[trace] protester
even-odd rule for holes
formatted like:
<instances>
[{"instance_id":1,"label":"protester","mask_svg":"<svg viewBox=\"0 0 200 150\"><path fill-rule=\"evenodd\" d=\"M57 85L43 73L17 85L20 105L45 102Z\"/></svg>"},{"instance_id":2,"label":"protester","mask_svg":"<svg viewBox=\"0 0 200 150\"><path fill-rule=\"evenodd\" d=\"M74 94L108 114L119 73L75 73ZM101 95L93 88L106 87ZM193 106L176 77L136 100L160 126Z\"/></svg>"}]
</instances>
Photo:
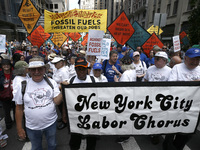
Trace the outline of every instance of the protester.
<instances>
[{"instance_id":1,"label":"protester","mask_svg":"<svg viewBox=\"0 0 200 150\"><path fill-rule=\"evenodd\" d=\"M87 75L87 73L88 63L84 57L77 57L75 61L75 67L76 73L77 75L71 78L69 81L70 84L85 83L94 83L99 81L95 78L95 77ZM73 133L72 132L69 144L71 149L72 150L79 150L81 143L81 141L83 137L81 134L77 134ZM86 150L95 150L96 144L96 137L94 136L86 136L87 144Z\"/></svg>"},{"instance_id":2,"label":"protester","mask_svg":"<svg viewBox=\"0 0 200 150\"><path fill-rule=\"evenodd\" d=\"M60 83L64 81L68 81L69 79L69 73L67 68L65 67L64 58L60 57L54 57L54 59L50 62L54 64L57 70L53 75L53 80L55 80L58 85L59 88L60 84ZM62 120L60 124L59 124L57 128L60 130L66 127L67 125L67 120ZM58 104L58 107L60 111L61 115L63 115L63 111L62 113L63 107L62 109L63 105L62 102L59 106Z\"/></svg>"},{"instance_id":3,"label":"protester","mask_svg":"<svg viewBox=\"0 0 200 150\"><path fill-rule=\"evenodd\" d=\"M181 63L182 61L180 57L178 56L173 56L170 61L169 63L169 67L172 68L177 64Z\"/></svg>"},{"instance_id":4,"label":"protester","mask_svg":"<svg viewBox=\"0 0 200 150\"><path fill-rule=\"evenodd\" d=\"M154 65L154 54L153 50L150 50L149 54L149 58L147 58L147 63L146 61L147 65L147 69L148 68L153 65Z\"/></svg>"},{"instance_id":5,"label":"protester","mask_svg":"<svg viewBox=\"0 0 200 150\"><path fill-rule=\"evenodd\" d=\"M29 63L29 60L34 57L37 56L39 56L39 50L37 46L33 46L32 48L31 46L30 56L27 56L25 59L26 62Z\"/></svg>"},{"instance_id":6,"label":"protester","mask_svg":"<svg viewBox=\"0 0 200 150\"><path fill-rule=\"evenodd\" d=\"M141 46L140 47L139 45L136 49L136 52L137 50L140 54L140 60L145 62L146 64L147 58L146 54L144 54L143 49ZM133 56L134 55L130 56L133 57Z\"/></svg>"},{"instance_id":7,"label":"protester","mask_svg":"<svg viewBox=\"0 0 200 150\"><path fill-rule=\"evenodd\" d=\"M102 65L99 63L95 63L93 66L93 73L94 77L96 77L99 81L100 82L108 82L107 78L103 75L101 74L102 72Z\"/></svg>"},{"instance_id":8,"label":"protester","mask_svg":"<svg viewBox=\"0 0 200 150\"><path fill-rule=\"evenodd\" d=\"M154 45L152 50L153 50L154 54L154 56L157 52L162 51L160 47L158 45Z\"/></svg>"},{"instance_id":9,"label":"protester","mask_svg":"<svg viewBox=\"0 0 200 150\"><path fill-rule=\"evenodd\" d=\"M147 70L146 63L145 62L140 60L140 53L137 51L136 50L133 54L133 63L132 64L136 71L137 79L138 82L141 82L142 81L144 76L145 76Z\"/></svg>"},{"instance_id":10,"label":"protester","mask_svg":"<svg viewBox=\"0 0 200 150\"><path fill-rule=\"evenodd\" d=\"M27 81L26 87L24 89L24 95L22 95L22 87L19 87L14 98L16 103L16 123L18 135L21 139L25 139L26 137L25 131L22 127L22 122L23 110L25 114L26 123L26 127L28 138L30 139L32 146L32 150L42 149L42 138L44 133L46 137L48 148L52 150L56 150L56 122L57 116L55 104L56 105L60 104L62 100L62 95L59 90L56 82L55 81L44 76L46 70L43 58L38 56L30 59L28 70L31 76Z\"/></svg>"},{"instance_id":11,"label":"protester","mask_svg":"<svg viewBox=\"0 0 200 150\"><path fill-rule=\"evenodd\" d=\"M147 71L144 77L144 81L167 81L169 77L170 71L171 73L171 68L170 68L167 66L166 65L168 61L168 57L166 53L160 51L155 54L155 63L154 61L155 65L154 66L150 66L147 70Z\"/></svg>"},{"instance_id":12,"label":"protester","mask_svg":"<svg viewBox=\"0 0 200 150\"><path fill-rule=\"evenodd\" d=\"M200 65L199 67L200 59L200 49L198 48L191 48L186 51L184 59L184 62L176 65L173 68L170 74L168 81L200 81ZM163 143L163 150L172 150L174 149L179 150L183 150L183 149L186 144L190 139L192 135L190 134L169 134L171 135L166 135L165 139Z\"/></svg>"},{"instance_id":13,"label":"protester","mask_svg":"<svg viewBox=\"0 0 200 150\"><path fill-rule=\"evenodd\" d=\"M128 48L125 46L123 46L122 49L121 53L118 53L118 60L122 59L128 52Z\"/></svg>"},{"instance_id":14,"label":"protester","mask_svg":"<svg viewBox=\"0 0 200 150\"><path fill-rule=\"evenodd\" d=\"M1 89L0 95L0 99L2 103L5 117L5 121L6 127L7 129L11 129L13 124L13 121L11 117L11 110L12 108L14 113L15 107L13 102L12 101L13 96L12 95L12 88L13 90L12 84L14 76L13 77L12 69L12 65L10 60L8 59L3 59L1 62L2 67L2 71L0 71L0 91Z\"/></svg>"},{"instance_id":15,"label":"protester","mask_svg":"<svg viewBox=\"0 0 200 150\"><path fill-rule=\"evenodd\" d=\"M121 60L122 64L121 68L123 73L121 77L119 78L117 78L116 74L115 76L115 82L120 82L118 81L123 82L135 82L137 79L135 67L132 65L132 58L129 56L128 55L124 56ZM139 53L138 51L137 53Z\"/></svg>"},{"instance_id":16,"label":"protester","mask_svg":"<svg viewBox=\"0 0 200 150\"><path fill-rule=\"evenodd\" d=\"M75 65L75 59L78 57L74 54L70 56L68 68L69 74L69 79L76 75L75 67L74 63Z\"/></svg>"},{"instance_id":17,"label":"protester","mask_svg":"<svg viewBox=\"0 0 200 150\"><path fill-rule=\"evenodd\" d=\"M118 58L118 53L116 51L112 50L111 52L110 50L109 59L110 60L104 60L103 63L102 67L104 75L107 78L108 82L114 82L114 75L115 75L119 74L117 75L121 76L121 71L122 73L119 61L117 60Z\"/></svg>"},{"instance_id":18,"label":"protester","mask_svg":"<svg viewBox=\"0 0 200 150\"><path fill-rule=\"evenodd\" d=\"M14 97L15 97L17 90L21 85L21 82L28 79L29 77L27 73L28 73L28 64L24 61L17 61L15 64L13 73L15 76L13 82L13 97ZM26 139L21 139L20 137L16 138L20 141L27 141L29 140L27 136ZM24 125L23 127L26 133L25 124L25 118L24 121ZM13 100L15 103L15 99L13 98Z\"/></svg>"}]
</instances>

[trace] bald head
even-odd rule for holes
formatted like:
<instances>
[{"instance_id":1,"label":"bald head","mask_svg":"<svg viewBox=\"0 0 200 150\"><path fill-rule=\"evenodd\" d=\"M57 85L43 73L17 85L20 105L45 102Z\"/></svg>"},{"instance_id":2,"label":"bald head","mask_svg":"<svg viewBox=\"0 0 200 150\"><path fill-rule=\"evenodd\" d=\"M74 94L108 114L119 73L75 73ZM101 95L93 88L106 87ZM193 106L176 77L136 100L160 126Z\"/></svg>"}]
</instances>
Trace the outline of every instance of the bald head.
<instances>
[{"instance_id":1,"label":"bald head","mask_svg":"<svg viewBox=\"0 0 200 150\"><path fill-rule=\"evenodd\" d=\"M178 56L173 56L170 61L169 65L172 69L173 67L173 66L182 62L181 58Z\"/></svg>"}]
</instances>

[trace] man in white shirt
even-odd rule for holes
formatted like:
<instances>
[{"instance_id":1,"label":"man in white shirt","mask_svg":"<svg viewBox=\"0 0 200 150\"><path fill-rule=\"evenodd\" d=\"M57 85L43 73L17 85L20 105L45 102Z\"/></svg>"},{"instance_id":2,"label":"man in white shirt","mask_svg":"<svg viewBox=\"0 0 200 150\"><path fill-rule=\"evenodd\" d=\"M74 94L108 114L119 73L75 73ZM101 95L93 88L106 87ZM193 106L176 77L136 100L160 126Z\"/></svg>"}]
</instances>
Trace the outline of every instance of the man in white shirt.
<instances>
[{"instance_id":1,"label":"man in white shirt","mask_svg":"<svg viewBox=\"0 0 200 150\"><path fill-rule=\"evenodd\" d=\"M15 115L16 119L16 123L18 135L21 139L25 139L26 137L25 131L22 127L22 121L23 113L24 111L26 122L26 129L29 140L30 139L32 146L32 150L42 149L42 138L44 133L48 145L48 149L56 150L56 126L57 114L55 106L61 103L62 99L62 95L59 90L57 84L54 80L46 78L44 76L46 70L43 58L38 56L30 59L29 63L29 67L28 67L31 78L27 79L27 83L25 88L24 95L22 95L22 89L21 85L17 90L13 98L16 103L16 113Z\"/></svg>"},{"instance_id":2,"label":"man in white shirt","mask_svg":"<svg viewBox=\"0 0 200 150\"><path fill-rule=\"evenodd\" d=\"M91 83L98 82L98 81L95 77L87 75L87 73L88 63L84 57L77 57L75 61L75 67L76 73L77 75L71 78L69 81L70 84L83 83ZM72 133L71 136L69 144L71 149L72 150L79 150L81 142L82 136L81 134ZM86 136L87 144L86 150L94 150L96 145L96 137L94 136Z\"/></svg>"},{"instance_id":3,"label":"man in white shirt","mask_svg":"<svg viewBox=\"0 0 200 150\"><path fill-rule=\"evenodd\" d=\"M148 82L149 81L167 81L170 73L172 69L167 66L166 65L168 61L168 55L164 52L160 51L155 54L155 63L154 61L155 65L154 66L150 66L147 70L147 71L144 77L144 81Z\"/></svg>"},{"instance_id":4,"label":"man in white shirt","mask_svg":"<svg viewBox=\"0 0 200 150\"><path fill-rule=\"evenodd\" d=\"M170 74L168 81L199 81L200 79L200 68L199 64L200 60L200 49L196 48L191 48L186 51L184 59L184 63L178 64L174 66ZM191 136L190 134L169 134L171 135L166 135L165 139L163 143L163 150L172 150L174 149L179 150L183 150L184 147L189 140Z\"/></svg>"}]
</instances>

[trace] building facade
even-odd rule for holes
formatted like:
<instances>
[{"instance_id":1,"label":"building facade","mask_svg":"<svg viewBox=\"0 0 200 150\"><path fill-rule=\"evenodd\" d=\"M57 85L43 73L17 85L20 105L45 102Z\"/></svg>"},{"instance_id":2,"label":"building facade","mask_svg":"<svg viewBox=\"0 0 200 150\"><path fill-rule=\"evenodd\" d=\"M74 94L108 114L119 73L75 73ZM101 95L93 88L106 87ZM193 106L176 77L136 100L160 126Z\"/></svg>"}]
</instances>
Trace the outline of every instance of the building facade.
<instances>
[{"instance_id":1,"label":"building facade","mask_svg":"<svg viewBox=\"0 0 200 150\"><path fill-rule=\"evenodd\" d=\"M163 33L161 34L161 38L163 41L164 42L172 41L172 37L176 35L179 35L180 32L185 31L187 32L189 27L188 18L190 15L192 10L191 3L190 5L191 0L165 0L167 1L159 0L151 0L153 1L149 1L148 6L147 25L149 28L152 24L153 26L155 12L156 13L167 13L166 24L163 28L162 26Z\"/></svg>"}]
</instances>

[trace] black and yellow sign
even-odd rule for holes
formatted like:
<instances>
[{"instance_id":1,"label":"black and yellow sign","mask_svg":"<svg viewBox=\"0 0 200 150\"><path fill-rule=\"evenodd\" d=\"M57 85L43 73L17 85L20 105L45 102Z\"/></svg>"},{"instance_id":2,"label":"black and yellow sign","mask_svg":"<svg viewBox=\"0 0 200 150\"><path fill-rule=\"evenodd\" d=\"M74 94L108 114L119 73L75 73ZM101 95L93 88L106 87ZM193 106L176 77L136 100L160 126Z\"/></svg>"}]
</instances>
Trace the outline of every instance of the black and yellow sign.
<instances>
[{"instance_id":1,"label":"black and yellow sign","mask_svg":"<svg viewBox=\"0 0 200 150\"><path fill-rule=\"evenodd\" d=\"M54 34L51 40L53 43L59 47L61 47L66 40L67 39L67 35L66 37L63 33L54 33Z\"/></svg>"},{"instance_id":2,"label":"black and yellow sign","mask_svg":"<svg viewBox=\"0 0 200 150\"><path fill-rule=\"evenodd\" d=\"M102 30L105 32L106 32L107 24L107 10L86 10L78 9L75 9L61 13L55 13L45 10L44 14L45 18L44 22L45 26L44 25L45 32L49 33L60 32L87 32L90 30L88 29L98 30Z\"/></svg>"},{"instance_id":3,"label":"black and yellow sign","mask_svg":"<svg viewBox=\"0 0 200 150\"><path fill-rule=\"evenodd\" d=\"M34 28L38 20L41 15L37 10L31 1L32 0L23 0L19 11L18 16L24 25L28 33L30 34Z\"/></svg>"}]
</instances>

